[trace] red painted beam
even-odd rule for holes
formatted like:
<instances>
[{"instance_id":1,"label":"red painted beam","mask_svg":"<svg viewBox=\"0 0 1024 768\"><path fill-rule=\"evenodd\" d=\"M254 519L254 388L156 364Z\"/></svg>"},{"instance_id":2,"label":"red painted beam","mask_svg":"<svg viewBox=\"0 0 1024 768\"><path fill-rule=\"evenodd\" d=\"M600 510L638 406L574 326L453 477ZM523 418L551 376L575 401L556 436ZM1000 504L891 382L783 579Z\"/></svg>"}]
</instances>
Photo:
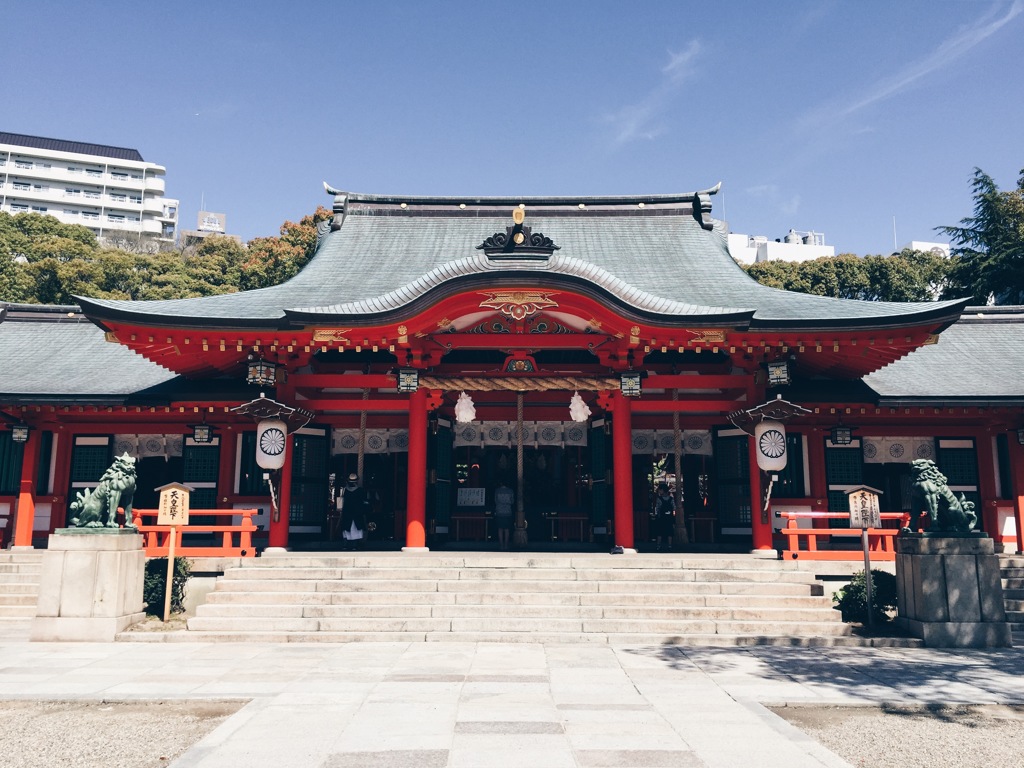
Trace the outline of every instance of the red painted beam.
<instances>
[{"instance_id":1,"label":"red painted beam","mask_svg":"<svg viewBox=\"0 0 1024 768\"><path fill-rule=\"evenodd\" d=\"M319 374L294 374L289 377L289 382L292 387L297 388L370 388L393 389L397 387L397 379L396 375L380 374L343 374L321 373Z\"/></svg>"},{"instance_id":2,"label":"red painted beam","mask_svg":"<svg viewBox=\"0 0 1024 768\"><path fill-rule=\"evenodd\" d=\"M352 398L338 399L331 398L329 399L318 399L298 401L304 409L318 411L379 411L383 412L402 411L408 411L410 406L409 399L392 399L388 400L376 399L369 399L365 400Z\"/></svg>"}]
</instances>

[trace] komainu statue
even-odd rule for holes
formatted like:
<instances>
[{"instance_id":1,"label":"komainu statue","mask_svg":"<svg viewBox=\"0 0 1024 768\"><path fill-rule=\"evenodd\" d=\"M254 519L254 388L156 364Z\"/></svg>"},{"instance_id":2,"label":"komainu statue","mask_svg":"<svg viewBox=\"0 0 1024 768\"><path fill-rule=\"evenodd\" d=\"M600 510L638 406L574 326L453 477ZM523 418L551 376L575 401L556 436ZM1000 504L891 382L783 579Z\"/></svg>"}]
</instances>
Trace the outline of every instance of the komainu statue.
<instances>
[{"instance_id":1,"label":"komainu statue","mask_svg":"<svg viewBox=\"0 0 1024 768\"><path fill-rule=\"evenodd\" d=\"M968 501L961 492L958 499L947 486L947 479L939 470L933 461L925 459L913 460L911 467L912 477L912 494L911 517L912 525L921 511L927 512L930 521L928 530L936 532L968 533L975 527L977 520L973 502Z\"/></svg>"},{"instance_id":2,"label":"komainu statue","mask_svg":"<svg viewBox=\"0 0 1024 768\"><path fill-rule=\"evenodd\" d=\"M132 501L136 486L136 460L126 453L115 458L114 462L103 474L95 490L86 489L84 493L78 492L76 500L70 504L70 511L74 516L71 520L72 527L89 528L118 528L117 515L118 506L123 507L125 516L125 528L134 530L135 526L132 522Z\"/></svg>"}]
</instances>

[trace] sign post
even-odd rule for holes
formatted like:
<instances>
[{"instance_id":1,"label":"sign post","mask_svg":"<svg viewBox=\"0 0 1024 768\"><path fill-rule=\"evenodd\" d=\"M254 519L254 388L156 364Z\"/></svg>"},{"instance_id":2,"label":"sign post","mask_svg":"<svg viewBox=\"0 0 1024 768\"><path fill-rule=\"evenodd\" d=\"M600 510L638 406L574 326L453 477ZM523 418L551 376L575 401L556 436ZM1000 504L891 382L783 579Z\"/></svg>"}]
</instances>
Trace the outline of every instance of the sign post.
<instances>
[{"instance_id":1,"label":"sign post","mask_svg":"<svg viewBox=\"0 0 1024 768\"><path fill-rule=\"evenodd\" d=\"M847 491L851 528L861 528L861 537L864 557L865 587L865 594L867 609L867 621L868 627L872 627L873 623L872 598L872 585L869 550L868 528L881 528L879 496L882 492L876 489L866 486L859 486Z\"/></svg>"},{"instance_id":2,"label":"sign post","mask_svg":"<svg viewBox=\"0 0 1024 768\"><path fill-rule=\"evenodd\" d=\"M169 549L168 553L163 620L166 624L169 618L175 566L175 550L177 530L178 526L187 526L189 517L189 500L191 488L179 483L171 483L155 489L160 492L157 524L170 526L169 535Z\"/></svg>"}]
</instances>

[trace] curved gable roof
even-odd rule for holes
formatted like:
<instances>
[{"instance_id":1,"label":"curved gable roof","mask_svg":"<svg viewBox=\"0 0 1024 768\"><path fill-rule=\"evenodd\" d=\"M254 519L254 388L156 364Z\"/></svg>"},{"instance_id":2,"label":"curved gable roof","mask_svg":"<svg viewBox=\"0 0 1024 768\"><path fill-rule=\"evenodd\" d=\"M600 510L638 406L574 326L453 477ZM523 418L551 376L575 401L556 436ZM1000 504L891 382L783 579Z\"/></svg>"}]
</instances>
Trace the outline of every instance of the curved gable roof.
<instances>
[{"instance_id":1,"label":"curved gable roof","mask_svg":"<svg viewBox=\"0 0 1024 768\"><path fill-rule=\"evenodd\" d=\"M316 255L300 273L282 285L236 294L153 302L79 300L89 316L158 324L253 325L285 326L294 321L357 320L360 316L399 313L415 299L485 277L512 280L539 287L574 280L591 284L614 304L673 323L686 318L696 322L748 323L763 329L813 327L873 327L955 319L966 302L887 303L846 300L788 292L764 286L747 276L728 253L725 224L709 218L708 193L620 198L398 198L338 193L334 225L324 228ZM522 201L527 224L559 246L550 257L494 261L478 249L485 239L511 225L511 209Z\"/></svg>"}]
</instances>

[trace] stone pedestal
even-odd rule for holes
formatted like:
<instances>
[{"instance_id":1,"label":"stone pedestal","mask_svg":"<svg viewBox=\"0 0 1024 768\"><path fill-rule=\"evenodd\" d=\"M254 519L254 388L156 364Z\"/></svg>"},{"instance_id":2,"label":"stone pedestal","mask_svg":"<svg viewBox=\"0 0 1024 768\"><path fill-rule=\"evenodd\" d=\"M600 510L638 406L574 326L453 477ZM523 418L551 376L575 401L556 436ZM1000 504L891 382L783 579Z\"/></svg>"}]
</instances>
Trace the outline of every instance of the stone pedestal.
<instances>
[{"instance_id":1,"label":"stone pedestal","mask_svg":"<svg viewBox=\"0 0 1024 768\"><path fill-rule=\"evenodd\" d=\"M1010 627L1006 620L998 559L994 551L993 540L984 534L951 535L901 534L896 539L896 567L898 610L897 624L930 647L1007 647L1011 645Z\"/></svg>"},{"instance_id":2,"label":"stone pedestal","mask_svg":"<svg viewBox=\"0 0 1024 768\"><path fill-rule=\"evenodd\" d=\"M95 533L87 529L59 529L49 537L48 548L43 554L36 616L33 621L30 636L32 641L112 641L117 633L143 619L143 587L145 559L142 536L135 532L121 529Z\"/></svg>"}]
</instances>

